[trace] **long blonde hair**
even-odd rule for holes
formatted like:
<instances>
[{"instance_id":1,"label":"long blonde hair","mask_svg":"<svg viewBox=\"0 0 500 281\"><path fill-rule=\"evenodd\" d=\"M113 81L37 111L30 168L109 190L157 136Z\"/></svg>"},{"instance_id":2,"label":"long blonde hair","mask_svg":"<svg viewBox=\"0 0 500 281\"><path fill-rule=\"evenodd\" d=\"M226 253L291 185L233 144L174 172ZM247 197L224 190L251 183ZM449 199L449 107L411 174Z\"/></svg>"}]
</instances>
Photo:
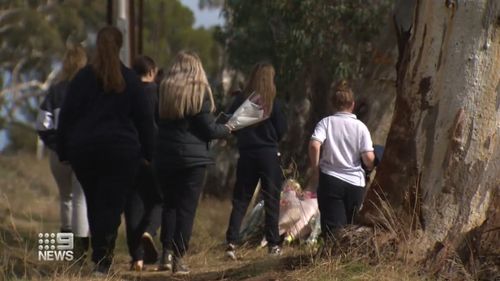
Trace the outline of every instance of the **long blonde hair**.
<instances>
[{"instance_id":1,"label":"long blonde hair","mask_svg":"<svg viewBox=\"0 0 500 281\"><path fill-rule=\"evenodd\" d=\"M96 46L97 44L96 53L92 62L93 69L103 86L105 93L120 93L124 91L125 87L125 82L121 70L121 62L119 56L119 52L123 42L123 38L119 29L113 26L107 26L98 31Z\"/></svg>"},{"instance_id":2,"label":"long blonde hair","mask_svg":"<svg viewBox=\"0 0 500 281\"><path fill-rule=\"evenodd\" d=\"M78 71L86 65L87 61L87 57L86 53L84 49L81 45L72 45L68 46L63 59L62 68L58 78L60 82L61 81L71 81Z\"/></svg>"},{"instance_id":3,"label":"long blonde hair","mask_svg":"<svg viewBox=\"0 0 500 281\"><path fill-rule=\"evenodd\" d=\"M201 111L203 103L207 94L211 105L210 111L215 111L214 99L204 70L200 59L197 54L193 52L182 51L177 54L173 64L160 84L159 111L160 118L173 120L195 115Z\"/></svg>"},{"instance_id":4,"label":"long blonde hair","mask_svg":"<svg viewBox=\"0 0 500 281\"><path fill-rule=\"evenodd\" d=\"M251 72L250 77L247 83L245 88L244 93L247 97L254 92L260 95L261 100L263 104L264 111L269 114L272 112L273 104L274 100L276 96L276 87L274 82L275 74L275 69L270 63L262 62L256 64L253 68Z\"/></svg>"}]
</instances>

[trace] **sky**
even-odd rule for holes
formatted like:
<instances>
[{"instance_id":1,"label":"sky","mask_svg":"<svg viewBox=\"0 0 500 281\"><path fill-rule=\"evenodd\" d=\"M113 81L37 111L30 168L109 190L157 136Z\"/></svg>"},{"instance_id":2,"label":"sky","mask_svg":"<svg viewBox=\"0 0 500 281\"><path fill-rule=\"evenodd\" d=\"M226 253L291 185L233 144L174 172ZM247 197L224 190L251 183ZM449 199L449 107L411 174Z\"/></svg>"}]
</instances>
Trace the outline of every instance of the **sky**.
<instances>
[{"instance_id":1,"label":"sky","mask_svg":"<svg viewBox=\"0 0 500 281\"><path fill-rule=\"evenodd\" d=\"M208 27L215 25L223 25L223 19L220 15L220 9L208 9L200 10L198 7L198 0L180 0L184 5L188 7L194 12L196 21L195 22L195 27L201 27L199 26Z\"/></svg>"}]
</instances>

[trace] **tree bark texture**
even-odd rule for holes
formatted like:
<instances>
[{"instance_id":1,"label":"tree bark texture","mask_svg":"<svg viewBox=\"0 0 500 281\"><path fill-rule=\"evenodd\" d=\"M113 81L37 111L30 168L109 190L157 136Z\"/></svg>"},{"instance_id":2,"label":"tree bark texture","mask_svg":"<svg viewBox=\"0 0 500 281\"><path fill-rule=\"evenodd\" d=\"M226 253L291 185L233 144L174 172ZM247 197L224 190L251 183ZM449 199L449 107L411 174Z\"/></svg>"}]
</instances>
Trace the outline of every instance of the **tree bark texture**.
<instances>
[{"instance_id":1,"label":"tree bark texture","mask_svg":"<svg viewBox=\"0 0 500 281\"><path fill-rule=\"evenodd\" d=\"M428 261L427 266L436 273L445 274L449 266L444 266L449 259L457 260L467 267L469 275L479 268L473 261L494 257L498 266L500 254L500 202L500 0L423 0L413 1L413 24L397 30L398 35L399 55L397 66L397 94L394 114L386 145L385 155L374 181L367 195L361 217L373 223L388 224L386 216L390 213L408 229L418 229L418 245L413 252ZM391 207L391 212L385 212L387 205Z\"/></svg>"}]
</instances>

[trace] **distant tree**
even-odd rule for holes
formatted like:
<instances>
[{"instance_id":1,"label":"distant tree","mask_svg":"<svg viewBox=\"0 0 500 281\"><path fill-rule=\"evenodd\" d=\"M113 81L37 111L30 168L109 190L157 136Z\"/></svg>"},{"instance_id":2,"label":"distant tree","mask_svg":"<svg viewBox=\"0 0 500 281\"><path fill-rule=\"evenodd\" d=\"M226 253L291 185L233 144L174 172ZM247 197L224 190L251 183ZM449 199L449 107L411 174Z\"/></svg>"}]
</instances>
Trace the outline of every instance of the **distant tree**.
<instances>
[{"instance_id":1,"label":"distant tree","mask_svg":"<svg viewBox=\"0 0 500 281\"><path fill-rule=\"evenodd\" d=\"M225 0L199 0L199 5L200 9L206 9L219 8L223 6L225 2Z\"/></svg>"},{"instance_id":2,"label":"distant tree","mask_svg":"<svg viewBox=\"0 0 500 281\"><path fill-rule=\"evenodd\" d=\"M216 75L219 65L220 48L213 37L213 30L209 29L193 27L195 20L193 12L187 7L183 6L179 0L144 1L144 54L148 55L155 59L158 65L162 67L167 67L175 54L180 50L187 49L195 51L199 54L201 59L208 74L212 76Z\"/></svg>"},{"instance_id":3,"label":"distant tree","mask_svg":"<svg viewBox=\"0 0 500 281\"><path fill-rule=\"evenodd\" d=\"M57 68L67 43L72 42L81 42L89 44L87 34L94 32L103 21L106 2L95 0L41 1L14 1L0 1L0 75L2 82L2 87L0 94L0 129L15 128L8 124L15 122L24 124L32 128L40 100L51 82L56 76ZM17 131L28 132L24 129Z\"/></svg>"},{"instance_id":4,"label":"distant tree","mask_svg":"<svg viewBox=\"0 0 500 281\"><path fill-rule=\"evenodd\" d=\"M2 88L0 92L0 130L15 128L9 125L13 122L22 123L32 128L39 104L50 84L57 75L58 67L66 45L73 42L80 42L89 47L93 45L92 41L98 28L105 24L106 1L96 0L71 0L59 1L47 0L33 1L14 0L0 2L0 84ZM194 50L199 54L209 75L213 77L217 74L220 52L220 48L213 36L213 29L193 28L194 14L178 0L159 0L157 1L144 1L144 53L156 59L159 66L166 67L174 54L183 49ZM30 131L24 129L16 131L15 135Z\"/></svg>"}]
</instances>

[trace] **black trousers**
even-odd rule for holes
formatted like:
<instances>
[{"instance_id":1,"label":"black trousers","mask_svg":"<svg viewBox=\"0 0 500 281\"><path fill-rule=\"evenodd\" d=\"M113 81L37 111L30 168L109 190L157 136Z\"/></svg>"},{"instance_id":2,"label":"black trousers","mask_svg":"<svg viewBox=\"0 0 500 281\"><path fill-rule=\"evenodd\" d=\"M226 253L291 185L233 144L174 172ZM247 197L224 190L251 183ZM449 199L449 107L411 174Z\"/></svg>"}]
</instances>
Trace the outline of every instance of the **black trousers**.
<instances>
[{"instance_id":1,"label":"black trousers","mask_svg":"<svg viewBox=\"0 0 500 281\"><path fill-rule=\"evenodd\" d=\"M174 255L180 257L184 256L188 249L193 227L194 219L200 195L202 191L206 172L206 165L186 168L176 169L175 168L157 169L158 180L163 194L163 208L161 232L161 239L164 251L173 251Z\"/></svg>"},{"instance_id":2,"label":"black trousers","mask_svg":"<svg viewBox=\"0 0 500 281\"><path fill-rule=\"evenodd\" d=\"M162 200L162 196L154 175L152 166L142 162L139 168L135 184L128 196L124 211L126 227L127 243L130 255L133 261L143 260L144 256L144 250L141 243L141 238L144 232L148 232L154 237L161 224Z\"/></svg>"},{"instance_id":3,"label":"black trousers","mask_svg":"<svg viewBox=\"0 0 500 281\"><path fill-rule=\"evenodd\" d=\"M362 204L364 193L364 188L360 186L355 186L335 177L320 172L319 184L317 192L320 215L320 219L322 234L325 238L335 234L336 230L348 224L352 224L354 217Z\"/></svg>"},{"instance_id":4,"label":"black trousers","mask_svg":"<svg viewBox=\"0 0 500 281\"><path fill-rule=\"evenodd\" d=\"M260 149L241 151L237 166L236 182L233 193L232 205L233 206L229 221L229 225L226 234L226 239L228 243L239 243L241 239L239 235L241 224L259 180L261 180L261 194L264 200L265 216L265 236L269 246L279 245L280 241L278 224L279 218L279 205L281 188L283 181L283 175L281 169L277 149Z\"/></svg>"},{"instance_id":5,"label":"black trousers","mask_svg":"<svg viewBox=\"0 0 500 281\"><path fill-rule=\"evenodd\" d=\"M82 186L86 198L88 218L91 236L91 243L93 251L92 256L93 261L107 267L111 266L118 228L121 222L121 214L123 211L127 195L132 187L134 182L139 163L140 155L139 151L128 149L110 149L91 150L74 152L69 154L70 162L76 175Z\"/></svg>"}]
</instances>

